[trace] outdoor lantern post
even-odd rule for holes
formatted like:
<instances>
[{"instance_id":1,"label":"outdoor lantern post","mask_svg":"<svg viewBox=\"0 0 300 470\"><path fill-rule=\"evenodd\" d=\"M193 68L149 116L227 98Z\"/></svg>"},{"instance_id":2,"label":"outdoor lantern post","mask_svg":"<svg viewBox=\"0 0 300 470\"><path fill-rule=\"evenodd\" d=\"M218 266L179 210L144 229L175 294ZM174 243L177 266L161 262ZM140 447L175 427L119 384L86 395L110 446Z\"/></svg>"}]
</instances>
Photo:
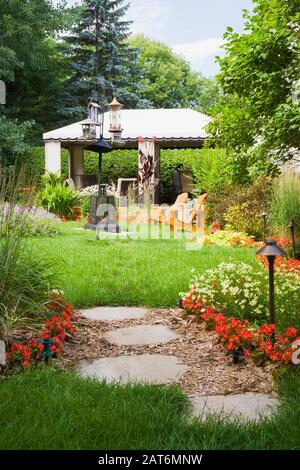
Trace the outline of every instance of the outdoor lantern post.
<instances>
[{"instance_id":1,"label":"outdoor lantern post","mask_svg":"<svg viewBox=\"0 0 300 470\"><path fill-rule=\"evenodd\" d=\"M268 261L269 269L269 303L270 323L275 325L275 295L274 272L274 268L275 260L277 256L285 256L285 251L278 247L275 240L267 240L262 248L258 250L256 254L259 255L266 256Z\"/></svg>"},{"instance_id":2,"label":"outdoor lantern post","mask_svg":"<svg viewBox=\"0 0 300 470\"><path fill-rule=\"evenodd\" d=\"M295 260L296 258L296 254L295 237L295 223L293 219L292 219L289 224L288 227L291 231L292 244L293 252L293 256Z\"/></svg>"},{"instance_id":3,"label":"outdoor lantern post","mask_svg":"<svg viewBox=\"0 0 300 470\"><path fill-rule=\"evenodd\" d=\"M121 110L123 106L122 104L118 102L118 101L115 96L111 103L109 103L110 115L110 124L109 131L112 135L112 143L116 142L120 143L121 141L122 128L121 121Z\"/></svg>"},{"instance_id":4,"label":"outdoor lantern post","mask_svg":"<svg viewBox=\"0 0 300 470\"><path fill-rule=\"evenodd\" d=\"M264 211L261 214L262 219L263 217L263 240L265 243L266 239L266 223L267 213L268 212Z\"/></svg>"}]
</instances>

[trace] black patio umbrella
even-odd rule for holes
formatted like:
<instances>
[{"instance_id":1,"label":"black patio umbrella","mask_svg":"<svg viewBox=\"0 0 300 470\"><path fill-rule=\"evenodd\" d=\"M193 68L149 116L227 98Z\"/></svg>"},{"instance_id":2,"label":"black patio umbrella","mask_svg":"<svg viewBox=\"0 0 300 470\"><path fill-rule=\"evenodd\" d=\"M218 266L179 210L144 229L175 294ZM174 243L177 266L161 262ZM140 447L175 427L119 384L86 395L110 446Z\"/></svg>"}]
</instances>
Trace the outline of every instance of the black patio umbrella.
<instances>
[{"instance_id":1,"label":"black patio umbrella","mask_svg":"<svg viewBox=\"0 0 300 470\"><path fill-rule=\"evenodd\" d=\"M98 196L100 199L101 189L101 179L102 161L102 157L103 153L108 153L112 151L113 150L111 146L102 138L99 139L92 144L86 147L86 149L91 151L98 152L99 156L98 163Z\"/></svg>"}]
</instances>

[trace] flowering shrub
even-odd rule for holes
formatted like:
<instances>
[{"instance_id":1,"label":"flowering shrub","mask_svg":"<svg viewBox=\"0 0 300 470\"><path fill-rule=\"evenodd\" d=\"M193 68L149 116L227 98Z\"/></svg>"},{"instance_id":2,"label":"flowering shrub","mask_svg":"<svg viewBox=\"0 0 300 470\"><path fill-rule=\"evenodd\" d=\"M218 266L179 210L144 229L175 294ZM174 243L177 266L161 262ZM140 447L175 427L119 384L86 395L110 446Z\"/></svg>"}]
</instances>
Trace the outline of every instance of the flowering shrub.
<instances>
[{"instance_id":1,"label":"flowering shrub","mask_svg":"<svg viewBox=\"0 0 300 470\"><path fill-rule=\"evenodd\" d=\"M260 266L249 265L242 262L235 263L222 263L214 269L207 270L203 274L193 277L189 292L181 295L183 305L186 311L196 315L200 314L204 304L211 306L217 311L228 315L232 315L243 320L248 320L262 322L266 320L268 316L268 272ZM275 273L276 320L279 328L284 328L291 325L300 329L300 287L299 264L296 260L281 261Z\"/></svg>"},{"instance_id":2,"label":"flowering shrub","mask_svg":"<svg viewBox=\"0 0 300 470\"><path fill-rule=\"evenodd\" d=\"M275 287L276 309L278 320L278 325L281 326L293 325L300 329L300 311L299 307L300 303L300 261L292 258L288 259L284 257L277 257L275 260ZM268 266L268 262L265 257L260 256L256 257L262 262L267 272Z\"/></svg>"},{"instance_id":3,"label":"flowering shrub","mask_svg":"<svg viewBox=\"0 0 300 470\"><path fill-rule=\"evenodd\" d=\"M297 338L297 329L290 327L288 327L283 334L275 334L275 325L272 324L268 325L264 325L259 328L256 335L255 340L254 354L256 358L262 359L267 358L274 362L289 363L291 362L292 355L295 350L292 345Z\"/></svg>"},{"instance_id":4,"label":"flowering shrub","mask_svg":"<svg viewBox=\"0 0 300 470\"><path fill-rule=\"evenodd\" d=\"M249 236L242 232L237 232L225 230L214 230L211 228L212 233L205 236L204 244L208 245L225 246L229 246L234 247L239 246L254 247L254 238Z\"/></svg>"},{"instance_id":5,"label":"flowering shrub","mask_svg":"<svg viewBox=\"0 0 300 470\"><path fill-rule=\"evenodd\" d=\"M49 302L49 308L57 311L61 309L61 311L51 317L51 319L46 321L42 330L38 338L32 338L25 344L15 342L11 344L7 354L7 360L10 365L20 365L24 368L28 367L33 363L43 360L47 360L60 354L64 346L64 342L75 333L74 316L74 311L71 305L67 303L63 303L63 299L58 297Z\"/></svg>"},{"instance_id":6,"label":"flowering shrub","mask_svg":"<svg viewBox=\"0 0 300 470\"><path fill-rule=\"evenodd\" d=\"M190 291L182 296L184 308L188 304L187 310L191 313L196 313L202 310L201 302L212 307L216 310L224 312L241 318L250 320L258 319L265 320L267 313L267 279L265 270L261 269L254 269L253 266L241 262L239 263L221 263L214 269L207 270L203 274L194 276L191 283Z\"/></svg>"},{"instance_id":7,"label":"flowering shrub","mask_svg":"<svg viewBox=\"0 0 300 470\"><path fill-rule=\"evenodd\" d=\"M56 219L55 215L41 208L34 206L30 208L17 205L12 206L8 203L0 204L0 236L12 230L16 225L21 226L23 234L27 236L48 235L52 234L56 232Z\"/></svg>"}]
</instances>

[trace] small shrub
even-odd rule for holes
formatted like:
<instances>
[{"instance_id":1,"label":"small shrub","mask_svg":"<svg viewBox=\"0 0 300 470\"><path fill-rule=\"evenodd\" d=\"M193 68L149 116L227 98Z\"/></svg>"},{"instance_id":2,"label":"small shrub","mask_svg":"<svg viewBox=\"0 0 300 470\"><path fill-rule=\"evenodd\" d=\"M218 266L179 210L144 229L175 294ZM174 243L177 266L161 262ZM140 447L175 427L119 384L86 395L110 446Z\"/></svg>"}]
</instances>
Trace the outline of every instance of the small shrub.
<instances>
[{"instance_id":1,"label":"small shrub","mask_svg":"<svg viewBox=\"0 0 300 470\"><path fill-rule=\"evenodd\" d=\"M249 235L257 237L262 237L263 233L263 222L261 214L268 206L269 196L271 189L270 179L264 178L246 186L231 186L223 187L214 194L210 195L207 202L207 222L218 221L222 228L228 223L231 230L245 232Z\"/></svg>"},{"instance_id":2,"label":"small shrub","mask_svg":"<svg viewBox=\"0 0 300 470\"><path fill-rule=\"evenodd\" d=\"M39 192L38 196L37 201L41 206L47 210L56 214L61 217L64 217L69 220L72 216L72 211L74 207L80 203L80 196L78 192L67 186L58 184L53 186L48 185L43 189Z\"/></svg>"},{"instance_id":3,"label":"small shrub","mask_svg":"<svg viewBox=\"0 0 300 470\"><path fill-rule=\"evenodd\" d=\"M204 244L208 245L223 246L229 246L233 247L240 246L253 247L254 243L253 238L242 232L235 232L227 230L218 230L214 232L205 236Z\"/></svg>"},{"instance_id":4,"label":"small shrub","mask_svg":"<svg viewBox=\"0 0 300 470\"><path fill-rule=\"evenodd\" d=\"M251 201L240 204L232 205L224 214L224 219L226 223L226 228L235 230L250 234L257 238L261 237L262 233L262 219L261 214L256 207L251 206Z\"/></svg>"}]
</instances>

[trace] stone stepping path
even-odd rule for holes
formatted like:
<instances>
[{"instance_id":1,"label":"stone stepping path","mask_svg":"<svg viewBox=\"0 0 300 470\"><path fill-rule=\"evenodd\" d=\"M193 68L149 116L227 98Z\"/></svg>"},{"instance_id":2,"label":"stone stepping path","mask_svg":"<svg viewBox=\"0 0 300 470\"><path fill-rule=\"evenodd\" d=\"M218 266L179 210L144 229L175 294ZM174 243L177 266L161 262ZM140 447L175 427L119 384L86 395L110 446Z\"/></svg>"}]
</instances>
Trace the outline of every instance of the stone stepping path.
<instances>
[{"instance_id":1,"label":"stone stepping path","mask_svg":"<svg viewBox=\"0 0 300 470\"><path fill-rule=\"evenodd\" d=\"M144 308L128 307L97 307L95 308L86 309L79 312L81 315L91 320L106 321L115 321L131 319L136 319L143 318L146 312Z\"/></svg>"},{"instance_id":2,"label":"stone stepping path","mask_svg":"<svg viewBox=\"0 0 300 470\"><path fill-rule=\"evenodd\" d=\"M172 341L185 337L185 333L178 334L164 324L164 317L153 324L149 324L146 316L147 310L133 307L98 307L79 311L82 316L94 322L116 322L114 329L104 331L100 336L116 347L121 347L135 348L134 353L128 354L125 348L120 355L112 357L103 357L90 361L84 360L78 365L79 373L83 376L111 382L117 381L123 384L131 382L162 384L178 381L187 373L191 373L194 366L184 364L185 360L177 358L173 353L164 352L158 353L147 350L156 345L160 347ZM189 397L193 410L193 416L203 420L211 413L226 417L230 420L234 420L237 416L245 420L255 421L271 415L277 408L279 401L266 394L249 392L241 394L213 395L194 395ZM133 320L133 326L122 327L123 319L128 326L128 321ZM171 350L176 352L176 347L172 346ZM136 324L139 319L143 324ZM120 326L117 322L121 322Z\"/></svg>"},{"instance_id":3,"label":"stone stepping path","mask_svg":"<svg viewBox=\"0 0 300 470\"><path fill-rule=\"evenodd\" d=\"M118 381L123 384L131 382L138 382L156 384L165 384L171 381L180 379L189 368L180 362L175 356L155 355L126 356L122 356L111 358L102 358L90 363L82 363L80 366L80 372L82 376L95 378L109 382Z\"/></svg>"},{"instance_id":4,"label":"stone stepping path","mask_svg":"<svg viewBox=\"0 0 300 470\"><path fill-rule=\"evenodd\" d=\"M135 326L116 329L109 332L104 335L104 338L110 342L119 345L153 345L162 343L166 343L173 340L180 338L180 336L175 333L164 325L139 325Z\"/></svg>"},{"instance_id":5,"label":"stone stepping path","mask_svg":"<svg viewBox=\"0 0 300 470\"><path fill-rule=\"evenodd\" d=\"M220 395L210 396L195 396L190 398L193 408L193 415L204 421L208 414L217 414L221 416L226 416L228 419L233 420L237 417L247 420L256 421L272 415L280 402L278 400L262 393L250 393L228 395L224 396Z\"/></svg>"}]
</instances>

